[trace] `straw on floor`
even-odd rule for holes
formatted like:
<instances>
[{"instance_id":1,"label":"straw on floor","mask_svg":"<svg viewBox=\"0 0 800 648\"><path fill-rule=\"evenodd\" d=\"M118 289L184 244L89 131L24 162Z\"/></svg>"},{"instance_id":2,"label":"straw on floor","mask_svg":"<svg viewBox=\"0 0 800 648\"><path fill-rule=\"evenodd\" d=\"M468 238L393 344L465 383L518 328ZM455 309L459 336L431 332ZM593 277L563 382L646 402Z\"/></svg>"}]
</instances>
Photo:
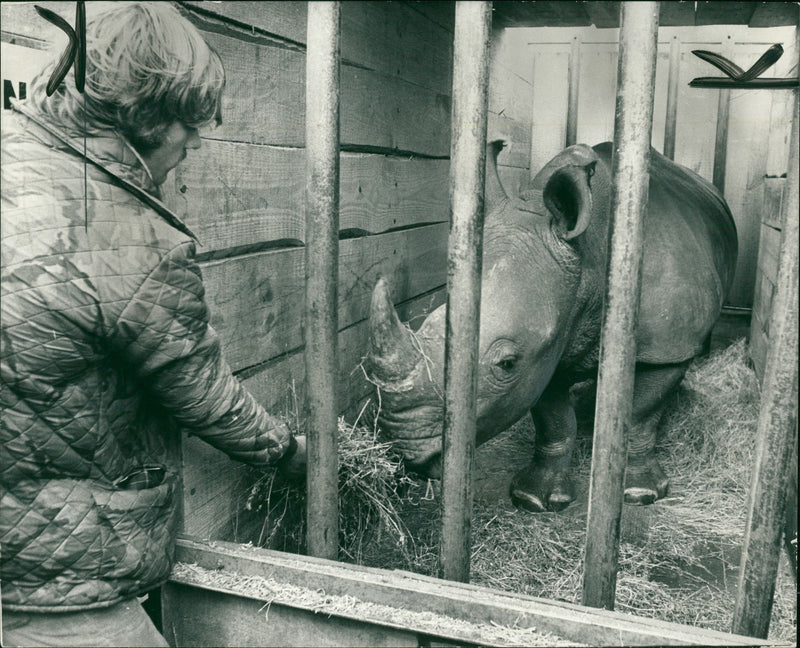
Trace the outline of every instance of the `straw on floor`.
<instances>
[{"instance_id":1,"label":"straw on floor","mask_svg":"<svg viewBox=\"0 0 800 648\"><path fill-rule=\"evenodd\" d=\"M667 498L647 507L624 506L615 610L723 631L730 630L753 458L760 389L748 359L744 339L693 363L661 423L658 458L672 481ZM473 510L471 582L489 587L575 603L580 603L586 516L586 499L591 457L591 420L578 416L585 436L580 439L572 470L577 488L577 501L560 513L532 514L514 509L503 489L515 470L527 462L535 432L528 418L480 448L476 454L476 480L499 480L500 489L478 489ZM340 421L341 558L369 566L406 569L435 576L437 569L439 502L436 485L408 476L367 415L353 425ZM302 551L302 521L285 525L288 510L302 510L302 493L273 481L254 490L250 502L269 512L264 527L293 538L276 547ZM796 592L785 554L782 558L769 637L794 644L796 637Z\"/></svg>"}]
</instances>

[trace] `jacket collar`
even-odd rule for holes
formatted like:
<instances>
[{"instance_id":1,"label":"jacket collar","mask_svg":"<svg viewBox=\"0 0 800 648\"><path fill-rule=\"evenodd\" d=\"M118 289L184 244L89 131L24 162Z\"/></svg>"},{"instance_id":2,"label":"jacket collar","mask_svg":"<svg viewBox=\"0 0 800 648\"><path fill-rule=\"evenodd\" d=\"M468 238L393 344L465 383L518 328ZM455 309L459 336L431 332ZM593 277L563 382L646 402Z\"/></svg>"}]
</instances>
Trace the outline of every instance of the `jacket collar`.
<instances>
[{"instance_id":1,"label":"jacket collar","mask_svg":"<svg viewBox=\"0 0 800 648\"><path fill-rule=\"evenodd\" d=\"M33 112L24 104L12 98L11 103L13 108L46 131L48 140L54 140L60 145L67 144L67 149L76 152L84 150L102 164L105 169L114 175L127 181L155 196L160 198L160 193L144 160L125 137L113 130L106 130L86 138L73 138L40 115Z\"/></svg>"},{"instance_id":2,"label":"jacket collar","mask_svg":"<svg viewBox=\"0 0 800 648\"><path fill-rule=\"evenodd\" d=\"M105 172L157 212L174 227L199 242L198 238L186 225L179 216L169 209L160 199L159 191L145 162L129 142L121 135L112 130L78 140L68 135L39 115L35 114L17 100L11 100L12 107L38 126L44 131L39 137L45 137L51 145L54 140L59 147L80 156Z\"/></svg>"}]
</instances>

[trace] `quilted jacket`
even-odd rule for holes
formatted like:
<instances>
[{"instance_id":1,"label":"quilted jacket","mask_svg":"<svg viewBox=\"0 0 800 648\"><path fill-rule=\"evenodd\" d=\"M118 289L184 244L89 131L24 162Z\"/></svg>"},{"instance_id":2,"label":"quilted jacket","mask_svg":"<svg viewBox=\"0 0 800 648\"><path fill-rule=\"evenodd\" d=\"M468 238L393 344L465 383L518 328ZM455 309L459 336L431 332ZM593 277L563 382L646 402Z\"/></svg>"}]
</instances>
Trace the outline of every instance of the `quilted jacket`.
<instances>
[{"instance_id":1,"label":"quilted jacket","mask_svg":"<svg viewBox=\"0 0 800 648\"><path fill-rule=\"evenodd\" d=\"M191 432L238 460L260 466L276 461L295 445L288 430L259 406L233 375L221 355L218 337L210 327L200 268L194 260L195 242L120 185L113 177L80 156L28 117L4 111L2 149L1 347L0 572L3 608L26 611L63 611L108 606L162 584L169 574L178 521L180 428ZM141 159L123 139L110 133L87 140L88 151L108 170L154 195L157 191Z\"/></svg>"}]
</instances>

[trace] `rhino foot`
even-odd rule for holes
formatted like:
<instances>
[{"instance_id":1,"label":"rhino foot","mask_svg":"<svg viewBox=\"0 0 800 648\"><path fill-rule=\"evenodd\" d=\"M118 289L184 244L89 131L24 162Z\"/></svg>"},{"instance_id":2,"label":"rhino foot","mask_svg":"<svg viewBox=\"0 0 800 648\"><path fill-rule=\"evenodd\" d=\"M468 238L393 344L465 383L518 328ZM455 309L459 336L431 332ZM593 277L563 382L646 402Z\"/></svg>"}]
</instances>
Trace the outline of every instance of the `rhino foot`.
<instances>
[{"instance_id":1,"label":"rhino foot","mask_svg":"<svg viewBox=\"0 0 800 648\"><path fill-rule=\"evenodd\" d=\"M666 496L669 486L669 480L655 458L648 458L640 463L629 460L625 480L624 501L629 504L638 505L648 505Z\"/></svg>"},{"instance_id":2,"label":"rhino foot","mask_svg":"<svg viewBox=\"0 0 800 648\"><path fill-rule=\"evenodd\" d=\"M560 511L567 507L574 499L574 492L571 480L566 470L533 465L517 473L513 479L510 488L510 494L513 504L518 507L533 512Z\"/></svg>"}]
</instances>

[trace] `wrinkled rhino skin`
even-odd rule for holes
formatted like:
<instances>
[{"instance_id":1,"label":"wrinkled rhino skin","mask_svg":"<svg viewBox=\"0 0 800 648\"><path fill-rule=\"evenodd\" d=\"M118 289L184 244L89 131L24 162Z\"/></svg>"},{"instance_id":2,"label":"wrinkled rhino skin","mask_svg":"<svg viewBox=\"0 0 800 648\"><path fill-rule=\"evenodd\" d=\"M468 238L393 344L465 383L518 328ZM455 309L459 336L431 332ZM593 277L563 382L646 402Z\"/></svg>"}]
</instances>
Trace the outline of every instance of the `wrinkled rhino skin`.
<instances>
[{"instance_id":1,"label":"wrinkled rhino skin","mask_svg":"<svg viewBox=\"0 0 800 648\"><path fill-rule=\"evenodd\" d=\"M541 170L515 200L507 196L497 176L496 158L504 143L492 141L487 148L486 195L479 352L477 444L487 440L531 412L537 433L531 464L512 479L511 496L516 505L533 511L560 510L575 498L568 471L576 435L576 419L568 391L573 384L596 376L603 300L606 285L611 192L611 144L571 146L560 153ZM637 349L632 421L629 429L625 501L647 505L666 494L669 482L654 455L657 426L668 396L680 382L691 359L700 353L718 316L734 275L738 236L729 209L715 187L651 149L649 199L645 220L641 298L636 334ZM371 307L369 351L363 366L381 395L380 425L412 468L433 477L440 476L445 305L431 313L415 335L400 323L391 301L387 281L381 277L374 288Z\"/></svg>"}]
</instances>

